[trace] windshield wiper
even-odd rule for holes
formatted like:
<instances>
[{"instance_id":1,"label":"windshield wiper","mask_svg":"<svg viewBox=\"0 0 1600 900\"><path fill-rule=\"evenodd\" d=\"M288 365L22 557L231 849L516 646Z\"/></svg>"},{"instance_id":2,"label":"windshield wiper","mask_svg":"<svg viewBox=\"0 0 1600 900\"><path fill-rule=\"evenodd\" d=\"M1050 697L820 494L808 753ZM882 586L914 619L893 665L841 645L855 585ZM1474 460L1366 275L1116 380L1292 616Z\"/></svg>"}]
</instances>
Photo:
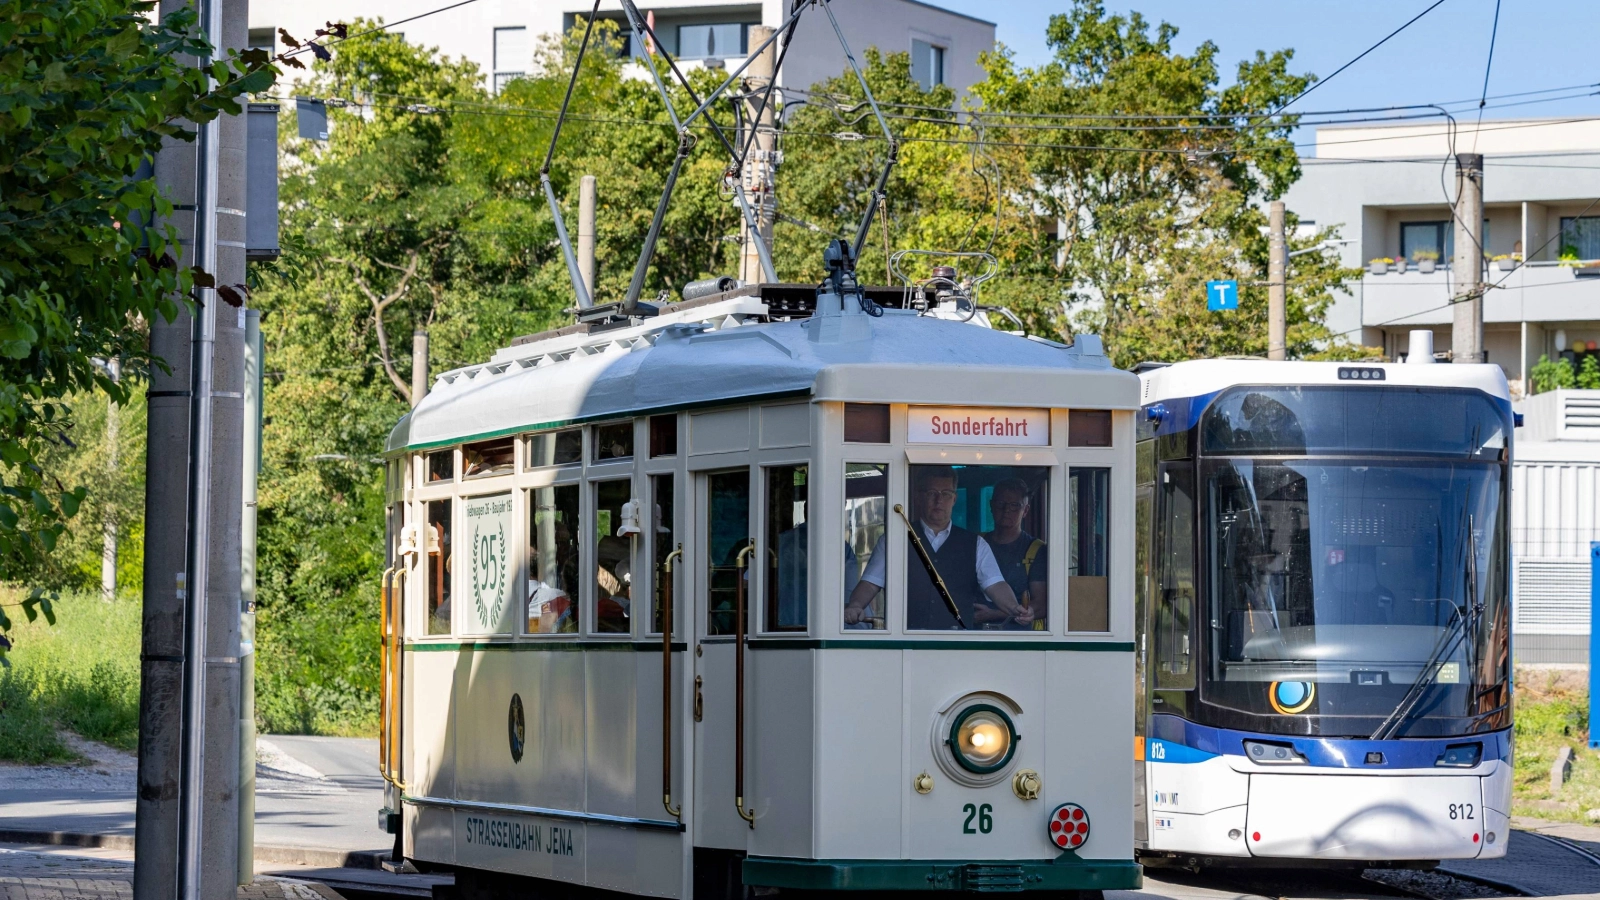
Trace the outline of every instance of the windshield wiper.
<instances>
[{"instance_id":1,"label":"windshield wiper","mask_svg":"<svg viewBox=\"0 0 1600 900\"><path fill-rule=\"evenodd\" d=\"M1465 517L1466 539L1466 556L1463 581L1466 595L1461 606L1452 605L1452 618L1444 633L1416 679L1394 709L1371 735L1369 740L1385 740L1406 722L1447 658L1451 655L1462 640L1471 634L1476 618L1474 613L1480 605L1477 600L1476 553L1473 541L1472 516L1468 512ZM1473 678L1472 643L1468 640L1466 677Z\"/></svg>"}]
</instances>

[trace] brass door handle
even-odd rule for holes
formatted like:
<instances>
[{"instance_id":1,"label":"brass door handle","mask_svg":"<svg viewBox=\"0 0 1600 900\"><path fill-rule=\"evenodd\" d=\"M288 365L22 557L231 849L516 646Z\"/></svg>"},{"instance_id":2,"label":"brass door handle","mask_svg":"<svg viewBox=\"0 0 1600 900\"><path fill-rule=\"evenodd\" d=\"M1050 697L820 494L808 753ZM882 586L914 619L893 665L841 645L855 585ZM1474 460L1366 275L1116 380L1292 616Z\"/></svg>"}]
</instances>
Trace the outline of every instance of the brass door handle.
<instances>
[{"instance_id":1,"label":"brass door handle","mask_svg":"<svg viewBox=\"0 0 1600 900\"><path fill-rule=\"evenodd\" d=\"M681 806L674 807L671 796L672 778L672 670L671 641L674 617L673 610L673 561L682 555L681 543L677 548L667 555L662 566L664 578L662 582L662 670L663 690L662 777L663 803L667 812L675 818L681 818Z\"/></svg>"},{"instance_id":2,"label":"brass door handle","mask_svg":"<svg viewBox=\"0 0 1600 900\"><path fill-rule=\"evenodd\" d=\"M744 803L745 683L745 652L746 630L747 586L745 577L748 557L754 552L756 545L752 542L740 551L736 558L736 568L738 577L736 590L735 693L735 790L736 808L741 818L753 829L755 818L753 810L747 808Z\"/></svg>"},{"instance_id":3,"label":"brass door handle","mask_svg":"<svg viewBox=\"0 0 1600 900\"><path fill-rule=\"evenodd\" d=\"M702 692L703 678L697 675L695 678L695 689L693 703L693 717L695 722L701 722L703 719L703 703Z\"/></svg>"}]
</instances>

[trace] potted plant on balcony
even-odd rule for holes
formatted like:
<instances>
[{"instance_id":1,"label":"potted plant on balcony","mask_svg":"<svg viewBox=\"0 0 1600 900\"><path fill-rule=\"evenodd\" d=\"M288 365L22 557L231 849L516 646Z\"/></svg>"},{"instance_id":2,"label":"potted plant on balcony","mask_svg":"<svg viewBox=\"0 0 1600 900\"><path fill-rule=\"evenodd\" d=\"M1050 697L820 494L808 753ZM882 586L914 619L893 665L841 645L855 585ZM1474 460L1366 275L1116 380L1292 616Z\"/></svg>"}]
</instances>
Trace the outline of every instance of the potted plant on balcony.
<instances>
[{"instance_id":1,"label":"potted plant on balcony","mask_svg":"<svg viewBox=\"0 0 1600 900\"><path fill-rule=\"evenodd\" d=\"M1428 249L1416 251L1414 255L1418 266L1419 272L1423 274L1434 274L1440 254L1435 250Z\"/></svg>"},{"instance_id":2,"label":"potted plant on balcony","mask_svg":"<svg viewBox=\"0 0 1600 900\"><path fill-rule=\"evenodd\" d=\"M1568 244L1561 247L1558 258L1559 265L1571 267L1579 265L1581 261L1579 252L1577 246Z\"/></svg>"},{"instance_id":3,"label":"potted plant on balcony","mask_svg":"<svg viewBox=\"0 0 1600 900\"><path fill-rule=\"evenodd\" d=\"M1386 257L1382 257L1369 260L1369 274L1374 275L1383 275L1387 273L1388 266L1395 261Z\"/></svg>"},{"instance_id":4,"label":"potted plant on balcony","mask_svg":"<svg viewBox=\"0 0 1600 900\"><path fill-rule=\"evenodd\" d=\"M1408 259L1403 256L1394 259L1394 269L1397 274L1403 274L1407 271L1408 265Z\"/></svg>"},{"instance_id":5,"label":"potted plant on balcony","mask_svg":"<svg viewBox=\"0 0 1600 900\"><path fill-rule=\"evenodd\" d=\"M1520 264L1520 254L1500 254L1492 257L1492 261L1497 270L1503 272L1510 272L1515 270Z\"/></svg>"}]
</instances>

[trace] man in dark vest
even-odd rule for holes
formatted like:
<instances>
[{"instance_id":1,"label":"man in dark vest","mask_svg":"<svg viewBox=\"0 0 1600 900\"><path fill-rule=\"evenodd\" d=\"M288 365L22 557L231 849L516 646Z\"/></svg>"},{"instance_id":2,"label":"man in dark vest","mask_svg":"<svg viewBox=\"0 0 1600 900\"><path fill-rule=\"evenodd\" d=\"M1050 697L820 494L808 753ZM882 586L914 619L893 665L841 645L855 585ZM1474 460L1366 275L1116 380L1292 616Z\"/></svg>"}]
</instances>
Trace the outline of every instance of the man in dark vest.
<instances>
[{"instance_id":1,"label":"man in dark vest","mask_svg":"<svg viewBox=\"0 0 1600 900\"><path fill-rule=\"evenodd\" d=\"M921 541L967 624L973 623L979 605L993 605L1023 627L1031 628L1033 612L1020 604L1001 572L991 549L978 534L953 525L952 516L957 497L958 479L954 469L947 466L913 466L912 498ZM931 574L914 550L908 547L906 576L907 622L908 630L940 630L960 627L940 596ZM886 583L884 541L881 537L843 613L846 625L860 621L865 607Z\"/></svg>"}]
</instances>

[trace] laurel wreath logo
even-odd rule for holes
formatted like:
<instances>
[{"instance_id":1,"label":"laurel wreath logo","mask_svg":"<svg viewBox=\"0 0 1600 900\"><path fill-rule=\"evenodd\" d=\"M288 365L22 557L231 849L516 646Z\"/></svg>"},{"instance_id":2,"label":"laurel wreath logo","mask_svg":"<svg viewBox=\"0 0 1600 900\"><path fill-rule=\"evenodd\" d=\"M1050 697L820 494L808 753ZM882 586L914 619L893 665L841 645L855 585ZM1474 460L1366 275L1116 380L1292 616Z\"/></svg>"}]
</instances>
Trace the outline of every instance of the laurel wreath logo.
<instances>
[{"instance_id":1,"label":"laurel wreath logo","mask_svg":"<svg viewBox=\"0 0 1600 900\"><path fill-rule=\"evenodd\" d=\"M504 589L507 578L505 529L502 522L494 533L485 534L475 526L473 535L472 572L474 602L480 626L488 629L498 621L505 599ZM485 600L485 594L491 595L492 607Z\"/></svg>"}]
</instances>

